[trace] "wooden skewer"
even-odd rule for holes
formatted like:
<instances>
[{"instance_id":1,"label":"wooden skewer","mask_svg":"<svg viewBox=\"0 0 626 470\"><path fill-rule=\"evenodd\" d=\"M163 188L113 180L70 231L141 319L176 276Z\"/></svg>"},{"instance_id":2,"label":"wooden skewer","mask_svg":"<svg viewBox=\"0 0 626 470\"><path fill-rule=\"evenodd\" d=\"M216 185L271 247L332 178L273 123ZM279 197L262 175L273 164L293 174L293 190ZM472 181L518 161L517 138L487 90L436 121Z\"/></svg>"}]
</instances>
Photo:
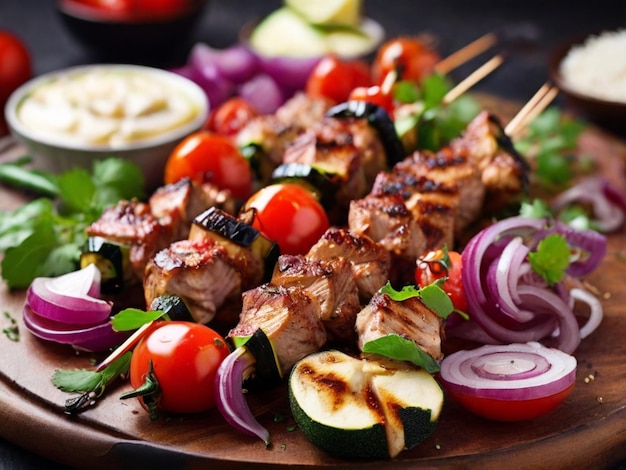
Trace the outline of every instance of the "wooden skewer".
<instances>
[{"instance_id":1,"label":"wooden skewer","mask_svg":"<svg viewBox=\"0 0 626 470\"><path fill-rule=\"evenodd\" d=\"M123 343L119 346L107 357L96 366L96 371L99 372L118 359L127 352L133 349L134 347L154 323L154 320L143 325L138 329Z\"/></svg>"},{"instance_id":2,"label":"wooden skewer","mask_svg":"<svg viewBox=\"0 0 626 470\"><path fill-rule=\"evenodd\" d=\"M452 102L464 93L494 70L500 65L501 65L504 59L501 55L496 55L489 60L467 77L460 82L445 95L442 101L443 104L446 105Z\"/></svg>"},{"instance_id":3,"label":"wooden skewer","mask_svg":"<svg viewBox=\"0 0 626 470\"><path fill-rule=\"evenodd\" d=\"M558 88L547 83L546 82L518 112L505 128L505 132L510 138L520 132L523 128L540 114L554 99L559 92Z\"/></svg>"},{"instance_id":4,"label":"wooden skewer","mask_svg":"<svg viewBox=\"0 0 626 470\"><path fill-rule=\"evenodd\" d=\"M496 33L487 33L440 61L435 67L435 72L443 74L446 74L496 44L498 37Z\"/></svg>"}]
</instances>

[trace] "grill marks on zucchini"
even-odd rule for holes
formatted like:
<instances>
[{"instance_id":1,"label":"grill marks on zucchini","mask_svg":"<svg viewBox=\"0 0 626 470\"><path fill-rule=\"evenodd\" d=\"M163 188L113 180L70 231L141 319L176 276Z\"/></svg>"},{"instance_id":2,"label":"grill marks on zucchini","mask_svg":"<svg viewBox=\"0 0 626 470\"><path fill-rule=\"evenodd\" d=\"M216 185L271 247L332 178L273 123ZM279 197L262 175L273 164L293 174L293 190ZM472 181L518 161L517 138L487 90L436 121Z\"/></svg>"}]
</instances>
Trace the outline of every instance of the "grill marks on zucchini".
<instances>
[{"instance_id":1,"label":"grill marks on zucchini","mask_svg":"<svg viewBox=\"0 0 626 470\"><path fill-rule=\"evenodd\" d=\"M443 391L433 377L425 371L400 362L375 358L357 359L339 351L331 350L313 354L298 362L290 374L289 383L289 398L294 419L311 442L331 454L347 458L385 458L397 456L402 450L412 448L430 435L435 428L443 403Z\"/></svg>"}]
</instances>

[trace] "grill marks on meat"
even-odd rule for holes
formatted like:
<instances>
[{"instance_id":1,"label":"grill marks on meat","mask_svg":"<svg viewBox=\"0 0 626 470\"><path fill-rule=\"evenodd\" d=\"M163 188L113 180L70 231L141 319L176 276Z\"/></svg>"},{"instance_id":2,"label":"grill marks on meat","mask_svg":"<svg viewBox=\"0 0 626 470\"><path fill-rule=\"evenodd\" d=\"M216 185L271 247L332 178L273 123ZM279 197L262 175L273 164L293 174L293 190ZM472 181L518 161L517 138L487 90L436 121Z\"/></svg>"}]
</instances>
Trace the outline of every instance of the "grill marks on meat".
<instances>
[{"instance_id":1,"label":"grill marks on meat","mask_svg":"<svg viewBox=\"0 0 626 470\"><path fill-rule=\"evenodd\" d=\"M356 316L361 307L357 287L352 272L351 264L344 258L334 258L327 260L311 260L302 255L282 255L278 259L271 282L272 285L279 285L285 287L299 287L305 289L314 297L318 299L320 306L320 315L328 336L329 341L345 344L354 344L356 339L354 327Z\"/></svg>"},{"instance_id":2,"label":"grill marks on meat","mask_svg":"<svg viewBox=\"0 0 626 470\"><path fill-rule=\"evenodd\" d=\"M325 117L300 134L285 151L283 158L283 163L299 163L315 167L334 175L339 182L339 188L335 197L336 204L333 219L340 220L346 212L348 201L365 196L370 189L376 174L386 168L386 154L375 129L362 119L340 119Z\"/></svg>"},{"instance_id":3,"label":"grill marks on meat","mask_svg":"<svg viewBox=\"0 0 626 470\"><path fill-rule=\"evenodd\" d=\"M176 183L164 186L156 190L147 203L131 200L123 200L114 206L105 210L98 220L92 223L86 230L88 236L98 236L116 243L129 246L131 265L138 280L142 282L146 263L159 251L165 248L174 241L187 238L193 218L208 207L215 206L221 207L226 211L235 211L234 201L227 192L218 190L211 184L197 184L187 178Z\"/></svg>"},{"instance_id":4,"label":"grill marks on meat","mask_svg":"<svg viewBox=\"0 0 626 470\"><path fill-rule=\"evenodd\" d=\"M506 135L502 126L498 119L487 111L484 111L471 121L462 136L452 141L450 147L455 151L466 155L478 168L488 195L487 201L491 204L495 201L501 204L526 189L528 174L528 165L515 150L510 140Z\"/></svg>"},{"instance_id":5,"label":"grill marks on meat","mask_svg":"<svg viewBox=\"0 0 626 470\"><path fill-rule=\"evenodd\" d=\"M326 344L327 336L320 314L320 302L306 290L295 286L287 287L264 284L243 293L242 298L243 305L237 326L229 332L228 337L244 337L252 335L260 328L271 341L284 377L296 362L307 355L316 351Z\"/></svg>"},{"instance_id":6,"label":"grill marks on meat","mask_svg":"<svg viewBox=\"0 0 626 470\"><path fill-rule=\"evenodd\" d=\"M149 205L135 200L129 201L123 200L103 212L99 219L92 223L86 230L88 236L97 236L118 244L129 246L129 255L133 271L139 280L143 279L143 274L146 264L157 251L166 247L173 238L173 227L169 225L163 225L152 213Z\"/></svg>"},{"instance_id":7,"label":"grill marks on meat","mask_svg":"<svg viewBox=\"0 0 626 470\"><path fill-rule=\"evenodd\" d=\"M423 350L437 360L444 358L441 349L443 331L443 320L431 310L423 304L419 298L415 297L399 302L394 300L385 293L377 293L371 300L368 305L361 310L357 316L356 323L359 350L363 349L364 344L390 334L396 334L413 341Z\"/></svg>"},{"instance_id":8,"label":"grill marks on meat","mask_svg":"<svg viewBox=\"0 0 626 470\"><path fill-rule=\"evenodd\" d=\"M225 248L219 245L204 241L181 240L172 243L166 248L158 252L146 265L144 283L144 292L146 305L151 305L154 299L165 294L177 295L185 302L198 323L207 323L214 319L219 308L228 303L234 313L241 307L241 276L229 257ZM231 324L236 320L236 312L230 320ZM227 324L227 319L223 319Z\"/></svg>"},{"instance_id":9,"label":"grill marks on meat","mask_svg":"<svg viewBox=\"0 0 626 470\"><path fill-rule=\"evenodd\" d=\"M361 302L366 303L389 279L391 261L389 252L380 244L373 241L369 236L359 235L344 228L330 227L306 255L308 259L321 260L344 259L349 261Z\"/></svg>"}]
</instances>

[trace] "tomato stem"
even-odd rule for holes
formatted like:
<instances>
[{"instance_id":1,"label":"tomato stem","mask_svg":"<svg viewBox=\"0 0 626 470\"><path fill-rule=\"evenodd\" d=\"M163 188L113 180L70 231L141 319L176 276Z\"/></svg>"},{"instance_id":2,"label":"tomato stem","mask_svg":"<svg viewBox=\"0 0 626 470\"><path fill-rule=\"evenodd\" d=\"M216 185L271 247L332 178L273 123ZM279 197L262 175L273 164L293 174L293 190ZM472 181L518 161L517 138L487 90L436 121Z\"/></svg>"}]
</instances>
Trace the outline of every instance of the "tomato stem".
<instances>
[{"instance_id":1,"label":"tomato stem","mask_svg":"<svg viewBox=\"0 0 626 470\"><path fill-rule=\"evenodd\" d=\"M140 398L147 409L151 420L155 420L158 419L157 406L157 401L161 394L161 391L158 380L154 372L152 359L149 360L149 369L143 384L135 389L127 392L120 396L120 399L126 399L135 397Z\"/></svg>"}]
</instances>

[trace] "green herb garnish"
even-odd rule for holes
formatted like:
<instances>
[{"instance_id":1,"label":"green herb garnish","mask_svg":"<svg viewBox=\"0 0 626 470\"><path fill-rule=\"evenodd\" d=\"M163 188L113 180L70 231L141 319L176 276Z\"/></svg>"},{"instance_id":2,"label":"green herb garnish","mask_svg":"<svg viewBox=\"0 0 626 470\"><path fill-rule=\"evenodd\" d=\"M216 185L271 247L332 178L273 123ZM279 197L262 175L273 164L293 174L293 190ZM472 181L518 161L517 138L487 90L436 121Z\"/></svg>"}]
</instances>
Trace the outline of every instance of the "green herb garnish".
<instances>
[{"instance_id":1,"label":"green herb garnish","mask_svg":"<svg viewBox=\"0 0 626 470\"><path fill-rule=\"evenodd\" d=\"M454 307L450 298L440 286L445 280L445 278L440 278L430 285L419 288L411 285L405 286L399 291L393 288L388 280L385 286L381 287L380 292L389 295L394 301L403 301L413 297L419 297L424 304L442 318L447 318L451 313L455 311Z\"/></svg>"},{"instance_id":2,"label":"green herb garnish","mask_svg":"<svg viewBox=\"0 0 626 470\"><path fill-rule=\"evenodd\" d=\"M396 360L400 360L407 361L422 368L431 374L439 371L439 365L435 359L420 348L415 342L395 334L390 334L368 342L363 345L363 353L369 353L376 354Z\"/></svg>"},{"instance_id":3,"label":"green herb garnish","mask_svg":"<svg viewBox=\"0 0 626 470\"><path fill-rule=\"evenodd\" d=\"M565 271L569 265L570 261L570 250L564 236L557 234L552 234L540 241L536 251L528 254L529 259L532 269L546 280L549 285L553 285L561 280L565 276Z\"/></svg>"},{"instance_id":4,"label":"green herb garnish","mask_svg":"<svg viewBox=\"0 0 626 470\"><path fill-rule=\"evenodd\" d=\"M91 174L83 169L74 169L58 175L47 175L45 179L56 187L56 196L38 198L14 211L0 212L0 251L5 251L1 265L2 275L10 290L27 288L35 277L51 277L67 273L77 268L83 244L86 240L85 228L100 217L104 209L123 199L142 198L144 194L143 176L139 167L122 159L111 158L95 163ZM40 177L42 172L36 172Z\"/></svg>"}]
</instances>

